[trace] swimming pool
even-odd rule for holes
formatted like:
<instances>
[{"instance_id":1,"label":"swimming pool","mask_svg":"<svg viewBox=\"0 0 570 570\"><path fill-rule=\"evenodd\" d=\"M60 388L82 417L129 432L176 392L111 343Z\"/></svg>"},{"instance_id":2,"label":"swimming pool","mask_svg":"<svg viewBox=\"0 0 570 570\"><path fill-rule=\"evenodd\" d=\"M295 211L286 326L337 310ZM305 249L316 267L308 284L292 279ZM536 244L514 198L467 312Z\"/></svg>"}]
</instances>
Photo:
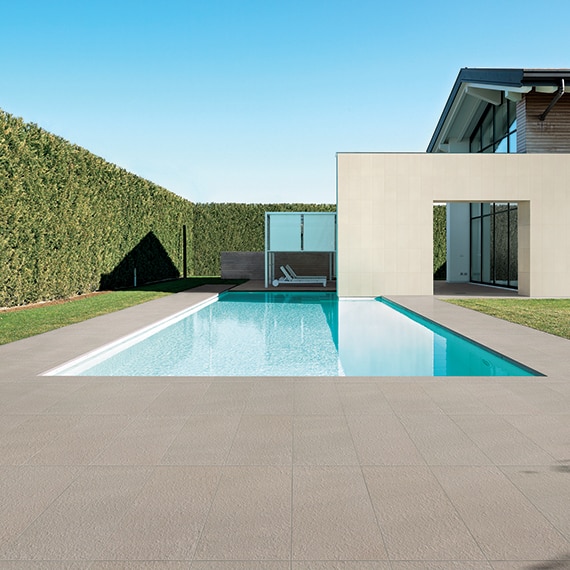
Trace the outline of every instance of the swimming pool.
<instances>
[{"instance_id":1,"label":"swimming pool","mask_svg":"<svg viewBox=\"0 0 570 570\"><path fill-rule=\"evenodd\" d=\"M249 293L227 292L213 300L169 318L128 337L46 373L46 375L115 376L520 376L537 375L533 371L381 298L360 300L340 299L333 293Z\"/></svg>"}]
</instances>

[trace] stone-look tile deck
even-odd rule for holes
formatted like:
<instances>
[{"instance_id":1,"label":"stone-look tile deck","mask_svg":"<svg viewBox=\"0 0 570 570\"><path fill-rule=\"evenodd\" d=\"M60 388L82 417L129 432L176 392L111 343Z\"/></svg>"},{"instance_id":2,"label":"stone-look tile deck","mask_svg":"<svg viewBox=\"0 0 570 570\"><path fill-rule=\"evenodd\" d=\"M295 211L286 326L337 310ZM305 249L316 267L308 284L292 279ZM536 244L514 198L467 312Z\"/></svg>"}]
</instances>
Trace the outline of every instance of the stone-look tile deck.
<instances>
[{"instance_id":1,"label":"stone-look tile deck","mask_svg":"<svg viewBox=\"0 0 570 570\"><path fill-rule=\"evenodd\" d=\"M209 297L215 289L182 293L0 347L0 568L17 569L320 570L529 570L570 568L570 342L425 297L393 298L399 303L545 373L544 377L494 378L102 378L37 376L43 371Z\"/></svg>"}]
</instances>

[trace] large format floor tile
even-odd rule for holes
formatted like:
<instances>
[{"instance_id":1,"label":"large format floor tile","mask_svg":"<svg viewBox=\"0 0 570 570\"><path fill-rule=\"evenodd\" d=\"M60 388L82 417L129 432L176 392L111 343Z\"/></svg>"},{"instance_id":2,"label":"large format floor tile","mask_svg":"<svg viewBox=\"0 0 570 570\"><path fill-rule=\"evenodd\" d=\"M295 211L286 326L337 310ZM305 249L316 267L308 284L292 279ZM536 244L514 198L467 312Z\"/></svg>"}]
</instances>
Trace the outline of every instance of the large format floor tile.
<instances>
[{"instance_id":1,"label":"large format floor tile","mask_svg":"<svg viewBox=\"0 0 570 570\"><path fill-rule=\"evenodd\" d=\"M547 376L515 378L443 377L421 378L367 377L352 378L148 377L44 377L37 374L206 298L207 292L175 295L0 348L0 569L17 570L529 570L570 568L570 342L496 320L426 297L399 298L404 305L543 372Z\"/></svg>"}]
</instances>

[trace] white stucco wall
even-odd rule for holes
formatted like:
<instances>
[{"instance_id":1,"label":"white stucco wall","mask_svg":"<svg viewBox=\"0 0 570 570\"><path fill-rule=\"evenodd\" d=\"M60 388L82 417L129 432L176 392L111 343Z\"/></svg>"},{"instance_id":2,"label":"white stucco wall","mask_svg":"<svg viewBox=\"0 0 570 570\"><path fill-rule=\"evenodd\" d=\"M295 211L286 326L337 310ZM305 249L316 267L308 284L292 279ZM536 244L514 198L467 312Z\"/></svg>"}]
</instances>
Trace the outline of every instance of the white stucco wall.
<instances>
[{"instance_id":1,"label":"white stucco wall","mask_svg":"<svg viewBox=\"0 0 570 570\"><path fill-rule=\"evenodd\" d=\"M524 295L541 296L570 296L570 154L425 154L338 153L337 158L338 271L338 295L343 296L357 296L433 294L433 228L432 207L434 202L485 202L502 201L519 202L519 292Z\"/></svg>"}]
</instances>

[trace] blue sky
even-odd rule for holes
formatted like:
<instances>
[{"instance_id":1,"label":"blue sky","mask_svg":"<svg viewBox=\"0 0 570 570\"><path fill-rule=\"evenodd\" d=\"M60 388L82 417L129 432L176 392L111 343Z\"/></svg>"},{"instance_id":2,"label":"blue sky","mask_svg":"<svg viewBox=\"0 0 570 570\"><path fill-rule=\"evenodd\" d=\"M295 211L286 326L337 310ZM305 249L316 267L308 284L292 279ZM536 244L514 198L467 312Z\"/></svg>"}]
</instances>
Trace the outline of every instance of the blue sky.
<instances>
[{"instance_id":1,"label":"blue sky","mask_svg":"<svg viewBox=\"0 0 570 570\"><path fill-rule=\"evenodd\" d=\"M335 153L339 151L424 151L456 77L461 67L570 67L569 27L570 4L568 0L421 1L319 0L0 0L0 109L34 123L176 193L196 202L335 202Z\"/></svg>"}]
</instances>

